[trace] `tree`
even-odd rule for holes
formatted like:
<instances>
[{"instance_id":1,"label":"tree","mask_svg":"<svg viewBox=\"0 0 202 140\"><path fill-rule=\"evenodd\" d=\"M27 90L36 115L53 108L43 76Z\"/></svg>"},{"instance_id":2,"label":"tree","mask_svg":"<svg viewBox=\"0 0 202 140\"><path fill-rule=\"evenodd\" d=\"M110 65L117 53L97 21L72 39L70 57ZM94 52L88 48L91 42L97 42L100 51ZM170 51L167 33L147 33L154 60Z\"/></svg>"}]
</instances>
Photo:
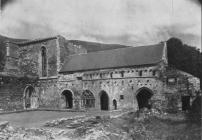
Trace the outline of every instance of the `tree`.
<instances>
[{"instance_id":1,"label":"tree","mask_svg":"<svg viewBox=\"0 0 202 140\"><path fill-rule=\"evenodd\" d=\"M183 44L181 40L177 38L170 38L167 42L168 57L168 61L169 65L176 68L191 74L199 78L200 78L200 82L202 80L202 55L199 50L200 49L196 49L196 47L190 46L186 44ZM201 89L202 87L202 82L199 83L201 83Z\"/></svg>"}]
</instances>

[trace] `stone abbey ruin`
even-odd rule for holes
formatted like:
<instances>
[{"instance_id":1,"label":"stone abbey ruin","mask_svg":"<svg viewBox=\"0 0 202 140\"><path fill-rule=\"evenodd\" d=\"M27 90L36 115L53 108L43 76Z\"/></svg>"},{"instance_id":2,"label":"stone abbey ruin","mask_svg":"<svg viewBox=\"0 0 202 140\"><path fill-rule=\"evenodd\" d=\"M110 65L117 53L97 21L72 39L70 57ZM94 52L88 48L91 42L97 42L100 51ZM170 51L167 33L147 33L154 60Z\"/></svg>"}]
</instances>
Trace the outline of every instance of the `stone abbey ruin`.
<instances>
[{"instance_id":1,"label":"stone abbey ruin","mask_svg":"<svg viewBox=\"0 0 202 140\"><path fill-rule=\"evenodd\" d=\"M96 43L74 40L68 40L61 36L33 40L24 40L6 39L1 43L0 82L0 92L1 96L0 100L1 108L7 110L35 109L38 108L64 109L89 110L87 109L104 110L111 110L131 108L137 110L143 108L156 108L162 110L188 110L192 102L197 95L200 89L200 83L199 76L179 68L172 65L177 60L170 60L169 57L170 54L168 46L168 42L163 42L147 46L127 46L121 45ZM201 59L200 51L199 58ZM192 52L190 50L188 54Z\"/></svg>"}]
</instances>

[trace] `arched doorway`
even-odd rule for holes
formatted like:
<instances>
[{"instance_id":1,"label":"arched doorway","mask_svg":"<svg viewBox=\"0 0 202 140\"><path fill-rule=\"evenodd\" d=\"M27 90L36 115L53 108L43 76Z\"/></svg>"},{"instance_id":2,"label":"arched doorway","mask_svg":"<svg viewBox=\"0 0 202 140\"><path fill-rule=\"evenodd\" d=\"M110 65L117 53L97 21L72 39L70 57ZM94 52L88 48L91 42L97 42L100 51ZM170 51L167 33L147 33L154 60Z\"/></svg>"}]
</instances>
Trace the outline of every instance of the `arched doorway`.
<instances>
[{"instance_id":1,"label":"arched doorway","mask_svg":"<svg viewBox=\"0 0 202 140\"><path fill-rule=\"evenodd\" d=\"M71 91L67 90L66 90L62 92L62 95L65 101L65 108L73 108L73 95Z\"/></svg>"},{"instance_id":2,"label":"arched doorway","mask_svg":"<svg viewBox=\"0 0 202 140\"><path fill-rule=\"evenodd\" d=\"M136 97L138 104L139 109L146 108L151 109L151 107L150 98L151 98L153 94L151 90L147 88L143 88L139 89L136 95Z\"/></svg>"},{"instance_id":3,"label":"arched doorway","mask_svg":"<svg viewBox=\"0 0 202 140\"><path fill-rule=\"evenodd\" d=\"M114 110L117 110L117 102L114 98L113 102Z\"/></svg>"},{"instance_id":4,"label":"arched doorway","mask_svg":"<svg viewBox=\"0 0 202 140\"><path fill-rule=\"evenodd\" d=\"M95 107L95 98L92 92L88 90L85 90L82 94L81 99L81 103L82 101L81 105L86 108L91 108Z\"/></svg>"},{"instance_id":5,"label":"arched doorway","mask_svg":"<svg viewBox=\"0 0 202 140\"><path fill-rule=\"evenodd\" d=\"M100 102L101 110L109 110L109 98L106 92L105 91L101 91L100 96Z\"/></svg>"},{"instance_id":6,"label":"arched doorway","mask_svg":"<svg viewBox=\"0 0 202 140\"><path fill-rule=\"evenodd\" d=\"M31 86L27 86L24 91L24 108L26 109L33 108L37 108L38 106L38 101L39 99L37 95L36 94L34 87Z\"/></svg>"}]
</instances>

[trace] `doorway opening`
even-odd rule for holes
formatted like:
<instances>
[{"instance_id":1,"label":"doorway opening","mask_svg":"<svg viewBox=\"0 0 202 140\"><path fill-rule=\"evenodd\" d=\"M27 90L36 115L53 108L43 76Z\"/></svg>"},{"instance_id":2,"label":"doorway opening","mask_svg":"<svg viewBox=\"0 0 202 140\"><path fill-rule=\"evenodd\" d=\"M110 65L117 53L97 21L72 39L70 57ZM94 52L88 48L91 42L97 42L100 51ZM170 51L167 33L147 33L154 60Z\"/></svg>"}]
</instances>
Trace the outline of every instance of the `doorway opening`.
<instances>
[{"instance_id":1,"label":"doorway opening","mask_svg":"<svg viewBox=\"0 0 202 140\"><path fill-rule=\"evenodd\" d=\"M190 108L190 96L183 96L181 97L182 105L182 110L184 111L188 111Z\"/></svg>"},{"instance_id":2,"label":"doorway opening","mask_svg":"<svg viewBox=\"0 0 202 140\"><path fill-rule=\"evenodd\" d=\"M34 87L30 86L27 86L24 91L24 107L25 109L36 108L38 107L38 101L39 99L37 95L36 94Z\"/></svg>"},{"instance_id":3,"label":"doorway opening","mask_svg":"<svg viewBox=\"0 0 202 140\"><path fill-rule=\"evenodd\" d=\"M114 98L113 102L114 110L117 110L117 102Z\"/></svg>"},{"instance_id":4,"label":"doorway opening","mask_svg":"<svg viewBox=\"0 0 202 140\"><path fill-rule=\"evenodd\" d=\"M71 91L67 90L66 90L62 92L62 95L65 99L65 108L73 108L73 95Z\"/></svg>"},{"instance_id":5,"label":"doorway opening","mask_svg":"<svg viewBox=\"0 0 202 140\"><path fill-rule=\"evenodd\" d=\"M106 92L105 91L101 91L100 96L100 102L101 110L109 110L109 98Z\"/></svg>"},{"instance_id":6,"label":"doorway opening","mask_svg":"<svg viewBox=\"0 0 202 140\"><path fill-rule=\"evenodd\" d=\"M151 109L151 105L150 100L153 94L152 91L146 88L141 88L138 92L136 96L136 97L138 104L139 109L146 108Z\"/></svg>"}]
</instances>

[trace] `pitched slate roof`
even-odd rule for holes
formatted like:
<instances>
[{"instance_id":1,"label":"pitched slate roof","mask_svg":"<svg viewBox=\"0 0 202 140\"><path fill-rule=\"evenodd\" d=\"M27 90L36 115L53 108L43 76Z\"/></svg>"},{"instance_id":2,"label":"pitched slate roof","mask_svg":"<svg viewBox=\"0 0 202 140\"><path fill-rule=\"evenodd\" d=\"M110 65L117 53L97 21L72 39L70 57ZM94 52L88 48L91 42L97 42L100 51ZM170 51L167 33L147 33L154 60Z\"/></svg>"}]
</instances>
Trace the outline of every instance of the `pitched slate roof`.
<instances>
[{"instance_id":1,"label":"pitched slate roof","mask_svg":"<svg viewBox=\"0 0 202 140\"><path fill-rule=\"evenodd\" d=\"M69 73L74 72L80 71L95 70L101 69L116 68L127 67L145 65L151 64L155 64L161 61L163 56L164 43L159 44L147 46L134 47L130 47L118 49L104 51L92 52L92 53L73 55L68 57L60 72L62 73L65 72Z\"/></svg>"}]
</instances>

